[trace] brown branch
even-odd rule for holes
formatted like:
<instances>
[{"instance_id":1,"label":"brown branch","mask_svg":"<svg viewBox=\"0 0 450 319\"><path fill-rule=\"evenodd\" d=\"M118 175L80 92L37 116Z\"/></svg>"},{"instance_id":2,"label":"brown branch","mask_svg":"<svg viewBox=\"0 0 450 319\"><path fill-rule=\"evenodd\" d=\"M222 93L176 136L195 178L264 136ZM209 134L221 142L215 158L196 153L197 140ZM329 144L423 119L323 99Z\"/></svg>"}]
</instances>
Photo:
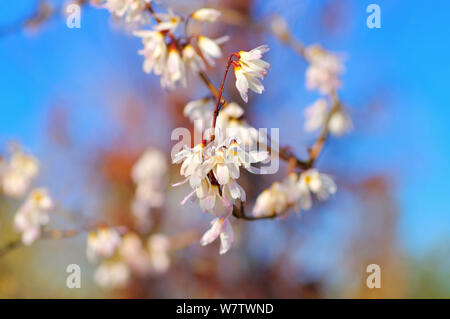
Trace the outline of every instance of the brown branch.
<instances>
[{"instance_id":1,"label":"brown branch","mask_svg":"<svg viewBox=\"0 0 450 319\"><path fill-rule=\"evenodd\" d=\"M229 56L226 66L224 74L217 96L217 101L215 109L213 114L213 118L211 130L210 141L212 142L215 138L215 130L217 118L219 114L222 107L222 105L221 100L224 88L225 81L229 70L233 62L233 58L237 55L234 53Z\"/></svg>"},{"instance_id":2,"label":"brown branch","mask_svg":"<svg viewBox=\"0 0 450 319\"><path fill-rule=\"evenodd\" d=\"M100 222L94 222L94 223L78 228L80 229L64 230L46 230L41 233L41 237L37 240L46 239L51 239L55 240L72 238L82 233L91 231L96 229L107 224ZM5 256L12 251L18 248L25 246L25 245L20 237L8 243L2 247L0 247L0 258Z\"/></svg>"},{"instance_id":3,"label":"brown branch","mask_svg":"<svg viewBox=\"0 0 450 319\"><path fill-rule=\"evenodd\" d=\"M253 221L267 219L274 219L280 216L276 215L276 214L269 215L257 216L247 216L245 213L243 202L240 202L239 206L238 208L235 204L233 207L233 213L232 211L233 216L237 218L238 219L243 219L249 221Z\"/></svg>"}]
</instances>

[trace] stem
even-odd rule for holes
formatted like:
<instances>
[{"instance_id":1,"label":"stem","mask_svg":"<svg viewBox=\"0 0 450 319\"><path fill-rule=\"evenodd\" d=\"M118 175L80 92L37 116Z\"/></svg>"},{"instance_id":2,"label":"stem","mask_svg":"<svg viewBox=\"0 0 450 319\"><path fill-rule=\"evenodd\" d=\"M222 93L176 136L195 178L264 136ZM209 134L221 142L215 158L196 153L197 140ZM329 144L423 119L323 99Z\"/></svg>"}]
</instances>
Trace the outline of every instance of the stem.
<instances>
[{"instance_id":1,"label":"stem","mask_svg":"<svg viewBox=\"0 0 450 319\"><path fill-rule=\"evenodd\" d=\"M74 237L84 232L88 232L96 229L103 225L107 224L100 222L96 222L96 223L89 225L78 228L80 229L64 230L51 230L43 231L39 239L54 239L54 240L70 238ZM0 248L0 258L3 257L12 251L17 248L23 247L24 245L21 238L18 238L8 243Z\"/></svg>"},{"instance_id":2,"label":"stem","mask_svg":"<svg viewBox=\"0 0 450 319\"><path fill-rule=\"evenodd\" d=\"M150 13L157 23L161 23L163 21L159 18L155 16L156 13L153 8L151 4L149 3L147 3L146 6L147 9Z\"/></svg>"},{"instance_id":3,"label":"stem","mask_svg":"<svg viewBox=\"0 0 450 319\"><path fill-rule=\"evenodd\" d=\"M222 106L222 102L221 99L226 78L233 61L233 57L237 55L234 53L229 56L224 75L218 92L217 99L216 107L213 114L213 118L211 130L210 141L212 142L215 138L215 129L216 125L217 117L220 112Z\"/></svg>"}]
</instances>

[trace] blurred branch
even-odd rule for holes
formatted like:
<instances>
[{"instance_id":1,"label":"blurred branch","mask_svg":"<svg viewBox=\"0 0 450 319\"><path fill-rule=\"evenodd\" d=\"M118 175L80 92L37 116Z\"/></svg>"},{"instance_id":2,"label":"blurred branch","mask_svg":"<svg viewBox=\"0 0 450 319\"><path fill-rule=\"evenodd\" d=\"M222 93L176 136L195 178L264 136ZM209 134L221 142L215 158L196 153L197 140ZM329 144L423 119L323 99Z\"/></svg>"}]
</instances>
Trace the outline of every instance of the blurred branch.
<instances>
[{"instance_id":1,"label":"blurred branch","mask_svg":"<svg viewBox=\"0 0 450 319\"><path fill-rule=\"evenodd\" d=\"M57 240L71 238L76 236L82 233L89 232L98 228L106 224L103 222L94 222L86 226L81 227L77 229L67 230L43 230L41 236L38 240L44 239L48 239ZM16 249L21 247L26 246L23 242L21 238L18 238L8 243L2 247L0 247L0 258L5 256L12 251Z\"/></svg>"},{"instance_id":2,"label":"blurred branch","mask_svg":"<svg viewBox=\"0 0 450 319\"><path fill-rule=\"evenodd\" d=\"M61 12L64 5L56 7L46 0L38 1L32 13L16 22L4 27L0 27L0 37L7 36L28 28L34 29L37 28L54 17L60 12ZM75 0L71 3L77 4L81 6L87 3L87 0Z\"/></svg>"}]
</instances>

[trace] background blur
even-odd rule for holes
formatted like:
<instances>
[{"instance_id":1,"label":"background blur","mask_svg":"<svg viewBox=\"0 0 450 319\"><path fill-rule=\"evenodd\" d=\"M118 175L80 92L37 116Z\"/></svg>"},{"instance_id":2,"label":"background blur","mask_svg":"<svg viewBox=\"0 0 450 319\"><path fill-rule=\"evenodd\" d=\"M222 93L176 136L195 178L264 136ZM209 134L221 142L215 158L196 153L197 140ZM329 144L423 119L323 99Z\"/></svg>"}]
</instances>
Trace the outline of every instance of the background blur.
<instances>
[{"instance_id":1,"label":"background blur","mask_svg":"<svg viewBox=\"0 0 450 319\"><path fill-rule=\"evenodd\" d=\"M141 297L159 298L178 297L270 297L274 298L359 297L365 298L418 297L450 297L450 210L448 206L450 141L448 97L449 52L448 1L423 2L335 0L287 0L161 1L163 5L170 3L180 12L188 13L205 5L236 10L257 22L276 13L286 19L293 34L306 44L318 43L329 50L345 54L346 70L339 95L350 111L356 128L342 139L330 139L318 163L318 169L334 176L339 190L332 199L299 216L292 214L286 219L249 222L234 220L237 241L228 254L219 257L217 243L203 248L197 242L174 253L169 271L161 276L136 281L126 289L109 291L97 287L92 280L94 267L85 257L86 235L60 240L42 240L29 247L22 247L0 259L0 298ZM168 153L175 142L169 141L172 129L180 126L192 128L181 112L188 101L205 95L205 88L194 80L187 89L168 92L161 90L158 77L142 72L141 41L115 26L108 11L83 6L81 29L67 29L64 16L57 15L34 30L9 29L0 33L0 152L5 151L9 142L16 140L40 159L42 171L36 184L48 186L60 203L76 213L69 216L53 215L50 228L70 228L91 217L127 225L134 187L130 179L130 169L140 154L150 145ZM305 62L272 36L238 25L220 23L207 31L213 36L228 34L232 40L224 46L225 55L238 50L247 50L267 42L271 49L266 58L272 68L264 83L266 90L261 96L253 94L246 108L247 119L256 127L280 127L280 144L290 145L301 158L314 137L303 131L303 110L318 96L304 88ZM158 230L171 236L193 229L202 232L208 228L210 219L194 204L178 205L188 189L182 187L169 190ZM4 1L0 3L0 30L18 23L34 11L37 1ZM12 226L12 218L19 203L0 196L0 246L18 236ZM283 166L279 175L266 177L245 175L240 180L248 194L250 207L256 195L286 172ZM366 266L372 263L380 264L382 272L382 289L367 289L366 284ZM82 267L82 289L66 288L66 266L71 262ZM372 2L381 6L381 29L368 29L366 8ZM170 165L169 183L180 181L178 165ZM223 71L221 66L208 71L216 86ZM237 101L236 90L228 89L224 95Z\"/></svg>"}]
</instances>

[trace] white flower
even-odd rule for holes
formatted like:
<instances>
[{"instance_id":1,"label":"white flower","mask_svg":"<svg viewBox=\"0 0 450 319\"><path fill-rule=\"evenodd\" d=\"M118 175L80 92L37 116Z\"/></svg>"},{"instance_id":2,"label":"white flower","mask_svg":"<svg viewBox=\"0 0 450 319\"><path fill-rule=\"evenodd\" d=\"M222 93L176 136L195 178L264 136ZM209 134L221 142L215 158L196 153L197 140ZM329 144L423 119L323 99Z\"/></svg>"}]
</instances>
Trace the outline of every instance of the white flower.
<instances>
[{"instance_id":1,"label":"white flower","mask_svg":"<svg viewBox=\"0 0 450 319\"><path fill-rule=\"evenodd\" d=\"M309 89L316 89L323 94L329 94L337 90L341 85L339 77L344 68L341 62L337 56L324 50L319 45L314 45L306 48L306 56L310 63L306 72L306 87Z\"/></svg>"},{"instance_id":2,"label":"white flower","mask_svg":"<svg viewBox=\"0 0 450 319\"><path fill-rule=\"evenodd\" d=\"M166 235L158 234L154 234L148 238L148 250L150 258L150 262L152 267L152 269L155 273L159 274L163 273L167 271L170 265L170 259L169 254L170 242Z\"/></svg>"},{"instance_id":3,"label":"white flower","mask_svg":"<svg viewBox=\"0 0 450 319\"><path fill-rule=\"evenodd\" d=\"M186 82L186 75L185 66L178 51L175 47L171 47L169 51L166 68L164 70L163 75L161 78L161 84L163 88L174 89L177 84L181 82L181 85L185 87L187 83Z\"/></svg>"},{"instance_id":4,"label":"white flower","mask_svg":"<svg viewBox=\"0 0 450 319\"><path fill-rule=\"evenodd\" d=\"M309 107L305 109L304 113L306 119L304 127L305 131L310 132L315 131L322 128L326 123L328 117L331 110L326 100L321 98L319 99ZM328 129L331 134L335 135L340 136L347 132L351 130L353 126L351 119L340 107L338 110L334 111L328 121Z\"/></svg>"},{"instance_id":5,"label":"white flower","mask_svg":"<svg viewBox=\"0 0 450 319\"><path fill-rule=\"evenodd\" d=\"M192 18L198 21L207 22L214 22L220 17L221 13L221 12L215 9L209 8L202 8L197 10L192 14Z\"/></svg>"},{"instance_id":6,"label":"white flower","mask_svg":"<svg viewBox=\"0 0 450 319\"><path fill-rule=\"evenodd\" d=\"M202 176L207 176L200 171L199 170L203 161L204 146L201 142L191 149L186 146L183 149L183 150L176 154L173 159L173 163L183 162L180 170L180 174L185 177L190 182L190 186L194 188L200 185L201 180Z\"/></svg>"},{"instance_id":7,"label":"white flower","mask_svg":"<svg viewBox=\"0 0 450 319\"><path fill-rule=\"evenodd\" d=\"M165 189L165 177L167 170L167 163L164 155L159 150L153 149L147 149L144 153L133 166L131 174L134 182L137 186L135 196L132 203L132 210L133 214L137 219L137 223L141 229L145 230L149 228L151 224L149 217L149 212L151 208L160 207L163 205L165 196L164 187Z\"/></svg>"},{"instance_id":8,"label":"white flower","mask_svg":"<svg viewBox=\"0 0 450 319\"><path fill-rule=\"evenodd\" d=\"M163 72L166 66L167 47L164 40L164 36L161 32L146 30L139 31L135 31L134 35L142 38L142 41L145 47L137 53L143 55L145 59L143 64L143 68L144 72L149 73L154 72L155 75L161 75Z\"/></svg>"},{"instance_id":9,"label":"white flower","mask_svg":"<svg viewBox=\"0 0 450 319\"><path fill-rule=\"evenodd\" d=\"M300 204L303 209L308 210L312 204L311 193L315 194L319 200L325 200L335 193L337 189L336 185L332 179L329 175L319 173L316 169L310 169L302 173L301 173L298 184L301 193L300 200Z\"/></svg>"},{"instance_id":10,"label":"white flower","mask_svg":"<svg viewBox=\"0 0 450 319\"><path fill-rule=\"evenodd\" d=\"M152 0L105 0L103 7L109 10L111 14L115 16L120 18L124 18L125 23L147 24L150 20L149 15L146 6Z\"/></svg>"},{"instance_id":11,"label":"white flower","mask_svg":"<svg viewBox=\"0 0 450 319\"><path fill-rule=\"evenodd\" d=\"M201 241L201 245L204 246L209 244L216 240L220 236L220 254L224 254L230 249L232 244L234 240L234 232L232 227L228 219L219 218L215 218L211 223L211 228L202 236Z\"/></svg>"},{"instance_id":12,"label":"white flower","mask_svg":"<svg viewBox=\"0 0 450 319\"><path fill-rule=\"evenodd\" d=\"M129 233L124 236L121 244L119 248L119 252L124 261L129 267L133 272L140 276L148 275L151 271L151 266L150 259L148 253L143 244L139 236L134 233Z\"/></svg>"},{"instance_id":13,"label":"white flower","mask_svg":"<svg viewBox=\"0 0 450 319\"><path fill-rule=\"evenodd\" d=\"M324 99L318 99L317 101L307 108L306 108L304 112L306 120L304 126L305 131L310 132L317 130L323 127L324 123L325 123L328 111L328 102Z\"/></svg>"},{"instance_id":14,"label":"white flower","mask_svg":"<svg viewBox=\"0 0 450 319\"><path fill-rule=\"evenodd\" d=\"M213 110L214 112L216 102L210 98L204 98L195 100L188 103L185 107L183 112L185 116L189 118L190 121L194 123L196 129L203 130L206 128L211 126L213 115Z\"/></svg>"},{"instance_id":15,"label":"white flower","mask_svg":"<svg viewBox=\"0 0 450 319\"><path fill-rule=\"evenodd\" d=\"M20 207L15 216L14 221L15 228L20 232L22 232L22 240L25 245L29 245L41 236L41 226L48 224L49 220L48 211L53 208L53 203L46 189L43 188L39 188L32 191L22 206Z\"/></svg>"},{"instance_id":16,"label":"white flower","mask_svg":"<svg viewBox=\"0 0 450 319\"><path fill-rule=\"evenodd\" d=\"M340 136L346 133L352 129L353 127L352 121L350 117L345 113L341 110L338 111L333 113L329 121L328 125L329 131L333 134L337 136Z\"/></svg>"},{"instance_id":17,"label":"white flower","mask_svg":"<svg viewBox=\"0 0 450 319\"><path fill-rule=\"evenodd\" d=\"M286 20L285 20L281 17L277 15L272 19L271 28L273 33L277 36L283 41L287 41L290 37L290 36Z\"/></svg>"},{"instance_id":18,"label":"white flower","mask_svg":"<svg viewBox=\"0 0 450 319\"><path fill-rule=\"evenodd\" d=\"M8 196L16 198L23 196L28 190L34 178L38 175L39 167L39 163L37 159L31 155L27 154L20 150L14 150L11 155L9 162L2 162L2 174L0 174L1 180L1 185L4 193Z\"/></svg>"},{"instance_id":19,"label":"white flower","mask_svg":"<svg viewBox=\"0 0 450 319\"><path fill-rule=\"evenodd\" d=\"M217 59L222 57L222 53L221 49L219 45L220 45L229 40L229 36L225 36L217 39L211 39L205 36L200 35L199 37L198 35L198 45L203 56L208 63L210 65L214 67L215 63L214 59Z\"/></svg>"},{"instance_id":20,"label":"white flower","mask_svg":"<svg viewBox=\"0 0 450 319\"><path fill-rule=\"evenodd\" d=\"M249 89L259 94L263 93L264 87L260 81L267 73L266 69L270 67L270 64L261 59L262 55L269 50L268 45L262 45L248 52L241 51L237 54L239 58L238 60L234 62L234 71L236 78L236 86L242 98L246 102L248 102L248 91Z\"/></svg>"},{"instance_id":21,"label":"white flower","mask_svg":"<svg viewBox=\"0 0 450 319\"><path fill-rule=\"evenodd\" d=\"M131 274L130 270L126 264L122 262L110 261L106 261L100 265L97 269L94 274L94 280L98 285L102 287L111 289L118 288L122 288L129 282Z\"/></svg>"},{"instance_id":22,"label":"white flower","mask_svg":"<svg viewBox=\"0 0 450 319\"><path fill-rule=\"evenodd\" d=\"M165 175L167 170L167 164L165 156L158 150L150 148L145 151L138 160L135 164L132 169L132 178L135 183L138 183L143 181L155 179L159 179Z\"/></svg>"},{"instance_id":23,"label":"white flower","mask_svg":"<svg viewBox=\"0 0 450 319\"><path fill-rule=\"evenodd\" d=\"M89 233L87 241L87 256L89 260L94 261L98 259L99 257L103 258L107 258L112 257L121 242L121 237L117 230L110 228L106 227L102 227L97 231L93 231Z\"/></svg>"},{"instance_id":24,"label":"white flower","mask_svg":"<svg viewBox=\"0 0 450 319\"><path fill-rule=\"evenodd\" d=\"M205 70L205 65L201 57L197 53L192 45L188 44L183 48L182 53L182 58L185 64L191 71L191 72L195 74L201 71Z\"/></svg>"},{"instance_id":25,"label":"white flower","mask_svg":"<svg viewBox=\"0 0 450 319\"><path fill-rule=\"evenodd\" d=\"M156 17L162 20L162 22L158 23L154 28L155 30L160 31L167 31L174 32L177 27L182 20L183 19L179 16L175 15L171 9L170 8L167 14L159 13L155 14L155 18Z\"/></svg>"},{"instance_id":26,"label":"white flower","mask_svg":"<svg viewBox=\"0 0 450 319\"><path fill-rule=\"evenodd\" d=\"M257 197L255 205L253 209L253 215L257 217L264 216L272 216L276 214L280 214L284 212L287 208L287 200L286 195L282 186L280 182L274 182L270 188L266 189Z\"/></svg>"},{"instance_id":27,"label":"white flower","mask_svg":"<svg viewBox=\"0 0 450 319\"><path fill-rule=\"evenodd\" d=\"M261 146L266 144L265 138L259 134L258 130L247 123L243 118L244 111L242 107L236 103L232 102L223 107L217 118L217 122L216 126L222 129L225 133L225 137L229 138L233 138L240 141L243 146L250 147L257 146L257 142Z\"/></svg>"},{"instance_id":28,"label":"white flower","mask_svg":"<svg viewBox=\"0 0 450 319\"><path fill-rule=\"evenodd\" d=\"M298 210L298 203L301 194L297 183L298 181L298 175L292 172L288 177L281 182L274 182L271 187L265 190L257 197L253 212L254 216L270 216L282 214L291 208Z\"/></svg>"}]
</instances>

